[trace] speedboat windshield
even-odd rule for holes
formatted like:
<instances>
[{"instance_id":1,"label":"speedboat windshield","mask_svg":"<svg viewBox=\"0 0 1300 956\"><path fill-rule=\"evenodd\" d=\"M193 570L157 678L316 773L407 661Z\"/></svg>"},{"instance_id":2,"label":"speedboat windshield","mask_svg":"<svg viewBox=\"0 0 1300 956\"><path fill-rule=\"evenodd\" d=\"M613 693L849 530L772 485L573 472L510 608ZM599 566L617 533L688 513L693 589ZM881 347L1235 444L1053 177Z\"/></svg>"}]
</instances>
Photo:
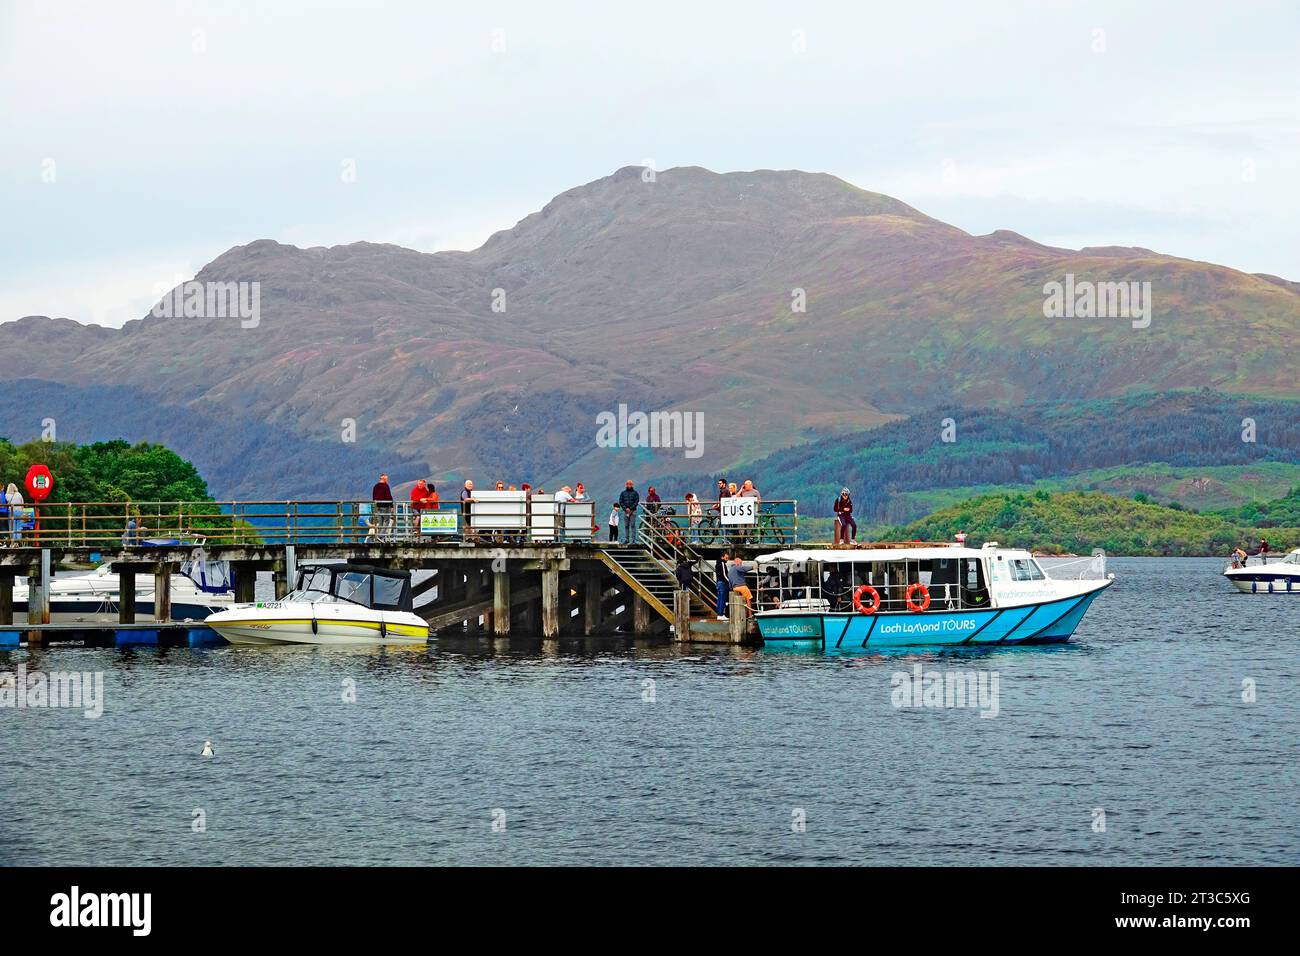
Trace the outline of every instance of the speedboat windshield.
<instances>
[{"instance_id":1,"label":"speedboat windshield","mask_svg":"<svg viewBox=\"0 0 1300 956\"><path fill-rule=\"evenodd\" d=\"M292 596L296 600L317 602L342 601L374 609L403 610L409 611L411 607L409 574L366 566L353 565L306 566L300 572L297 587Z\"/></svg>"}]
</instances>

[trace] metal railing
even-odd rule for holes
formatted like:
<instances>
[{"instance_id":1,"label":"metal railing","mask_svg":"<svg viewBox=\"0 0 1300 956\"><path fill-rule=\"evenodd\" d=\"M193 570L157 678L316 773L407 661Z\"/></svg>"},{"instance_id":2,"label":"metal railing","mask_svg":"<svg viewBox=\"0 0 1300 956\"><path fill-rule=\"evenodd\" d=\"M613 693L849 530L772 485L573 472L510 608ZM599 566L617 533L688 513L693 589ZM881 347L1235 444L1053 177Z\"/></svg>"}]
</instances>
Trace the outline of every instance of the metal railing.
<instances>
[{"instance_id":1,"label":"metal railing","mask_svg":"<svg viewBox=\"0 0 1300 956\"><path fill-rule=\"evenodd\" d=\"M526 543L585 542L593 540L596 508L593 500L557 504L550 495L517 501L484 493L482 498L422 505L405 501L387 503L367 501L81 502L47 502L25 506L24 514L0 523L3 541L9 547L56 547L107 550L119 548L395 543L462 541L474 543Z\"/></svg>"},{"instance_id":2,"label":"metal railing","mask_svg":"<svg viewBox=\"0 0 1300 956\"><path fill-rule=\"evenodd\" d=\"M691 503L684 501L643 502L638 515L638 531L643 542L650 535L666 538L679 537L687 544L708 546L793 547L798 541L798 517L797 500L761 500L754 524L723 524L720 504L717 500L697 502L693 513Z\"/></svg>"}]
</instances>

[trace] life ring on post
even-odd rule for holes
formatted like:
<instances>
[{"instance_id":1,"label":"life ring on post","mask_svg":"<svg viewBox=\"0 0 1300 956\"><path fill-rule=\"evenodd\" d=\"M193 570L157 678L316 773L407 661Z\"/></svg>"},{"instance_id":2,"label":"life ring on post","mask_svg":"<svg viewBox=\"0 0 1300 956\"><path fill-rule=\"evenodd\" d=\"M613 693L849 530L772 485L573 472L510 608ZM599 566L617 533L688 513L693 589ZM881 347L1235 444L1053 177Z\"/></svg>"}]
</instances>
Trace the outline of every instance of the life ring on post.
<instances>
[{"instance_id":1,"label":"life ring on post","mask_svg":"<svg viewBox=\"0 0 1300 956\"><path fill-rule=\"evenodd\" d=\"M879 609L881 602L880 594L871 586L863 584L853 591L853 606L857 612L868 615L875 613ZM862 599L864 594L870 595L870 606L864 606Z\"/></svg>"},{"instance_id":2,"label":"life ring on post","mask_svg":"<svg viewBox=\"0 0 1300 956\"><path fill-rule=\"evenodd\" d=\"M931 601L930 594L926 585L920 582L913 582L907 589L905 593L905 600L907 608L911 611L916 612L923 612L929 608ZM913 595L919 590L922 596L919 604L913 602Z\"/></svg>"}]
</instances>

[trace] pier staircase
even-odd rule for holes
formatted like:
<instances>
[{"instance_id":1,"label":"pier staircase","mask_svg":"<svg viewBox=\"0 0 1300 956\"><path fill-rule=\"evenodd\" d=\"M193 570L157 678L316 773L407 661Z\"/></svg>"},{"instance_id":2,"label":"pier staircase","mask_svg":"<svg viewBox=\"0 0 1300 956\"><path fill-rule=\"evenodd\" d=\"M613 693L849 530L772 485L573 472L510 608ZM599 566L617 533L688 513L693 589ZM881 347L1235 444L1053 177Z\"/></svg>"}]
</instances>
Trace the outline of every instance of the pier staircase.
<instances>
[{"instance_id":1,"label":"pier staircase","mask_svg":"<svg viewBox=\"0 0 1300 956\"><path fill-rule=\"evenodd\" d=\"M601 560L657 613L670 622L674 620L674 593L679 587L673 572L644 545L612 546L601 549ZM708 606L696 593L692 592L692 609L707 614Z\"/></svg>"}]
</instances>

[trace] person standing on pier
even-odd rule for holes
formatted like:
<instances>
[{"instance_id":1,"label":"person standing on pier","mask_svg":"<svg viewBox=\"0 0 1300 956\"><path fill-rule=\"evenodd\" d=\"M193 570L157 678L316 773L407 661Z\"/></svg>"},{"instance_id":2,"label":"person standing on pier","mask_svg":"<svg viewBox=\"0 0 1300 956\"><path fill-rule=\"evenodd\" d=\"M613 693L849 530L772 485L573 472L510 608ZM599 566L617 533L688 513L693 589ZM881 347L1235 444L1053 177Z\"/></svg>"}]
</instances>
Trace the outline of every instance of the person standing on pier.
<instances>
[{"instance_id":1,"label":"person standing on pier","mask_svg":"<svg viewBox=\"0 0 1300 956\"><path fill-rule=\"evenodd\" d=\"M571 487L565 484L555 495L554 499L557 527L557 540L562 541L566 540L567 524L567 504L574 500Z\"/></svg>"},{"instance_id":2,"label":"person standing on pier","mask_svg":"<svg viewBox=\"0 0 1300 956\"><path fill-rule=\"evenodd\" d=\"M640 503L640 494L635 490L633 481L628 479L624 491L619 494L618 503L621 513L621 530L620 543L626 545L632 544L636 518L636 513Z\"/></svg>"},{"instance_id":3,"label":"person standing on pier","mask_svg":"<svg viewBox=\"0 0 1300 956\"><path fill-rule=\"evenodd\" d=\"M9 514L9 528L12 541L16 544L21 541L22 531L25 516L24 499L19 489L14 483L10 482L6 489L6 498Z\"/></svg>"},{"instance_id":4,"label":"person standing on pier","mask_svg":"<svg viewBox=\"0 0 1300 956\"><path fill-rule=\"evenodd\" d=\"M372 487L372 504L376 520L376 534L381 538L387 537L391 533L393 521L394 510L393 497L386 472L379 475L379 481Z\"/></svg>"},{"instance_id":5,"label":"person standing on pier","mask_svg":"<svg viewBox=\"0 0 1300 956\"><path fill-rule=\"evenodd\" d=\"M725 550L716 561L714 570L715 576L716 600L716 611L719 620L725 620L726 616L729 591L727 568L728 554Z\"/></svg>"},{"instance_id":6,"label":"person standing on pier","mask_svg":"<svg viewBox=\"0 0 1300 956\"><path fill-rule=\"evenodd\" d=\"M696 495L692 492L688 492L684 498L687 503L688 523L690 534L690 544L700 544L700 528L702 521L702 507Z\"/></svg>"},{"instance_id":7,"label":"person standing on pier","mask_svg":"<svg viewBox=\"0 0 1300 956\"><path fill-rule=\"evenodd\" d=\"M847 487L841 489L839 497L835 499L833 506L835 521L834 529L835 535L834 544L837 546L841 544L848 546L856 538L857 526L853 516L853 506L849 490Z\"/></svg>"},{"instance_id":8,"label":"person standing on pier","mask_svg":"<svg viewBox=\"0 0 1300 956\"><path fill-rule=\"evenodd\" d=\"M460 495L461 508L462 514L463 534L466 540L472 539L474 534L471 522L471 510L474 499L473 494L474 486L472 480L466 479Z\"/></svg>"},{"instance_id":9,"label":"person standing on pier","mask_svg":"<svg viewBox=\"0 0 1300 956\"><path fill-rule=\"evenodd\" d=\"M746 574L754 569L754 564L744 561L737 555L727 567L727 579L730 590L740 595L745 602L746 609L752 611L752 593L746 582Z\"/></svg>"}]
</instances>

